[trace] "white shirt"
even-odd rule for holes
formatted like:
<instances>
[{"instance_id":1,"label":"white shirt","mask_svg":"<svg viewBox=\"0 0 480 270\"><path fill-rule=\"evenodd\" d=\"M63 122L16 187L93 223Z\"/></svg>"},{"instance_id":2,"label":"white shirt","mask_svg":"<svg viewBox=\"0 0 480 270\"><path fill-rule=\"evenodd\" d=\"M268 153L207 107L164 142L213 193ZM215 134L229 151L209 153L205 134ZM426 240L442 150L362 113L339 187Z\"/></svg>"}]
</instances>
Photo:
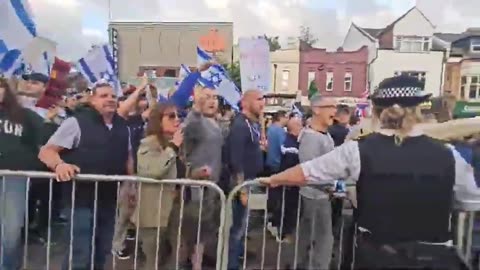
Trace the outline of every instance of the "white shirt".
<instances>
[{"instance_id":1,"label":"white shirt","mask_svg":"<svg viewBox=\"0 0 480 270\"><path fill-rule=\"evenodd\" d=\"M308 183L329 183L336 179L344 179L351 182L358 181L361 169L360 153L357 141L349 141L336 148L332 151L322 156L301 164L301 167ZM477 187L474 177L474 172L472 166L465 161L452 145L446 144L452 150L455 161L455 185L454 190L459 190L466 191L470 194L480 196L480 188ZM379 132L386 135L393 135L393 130L380 130ZM415 130L408 136L418 136L422 134L421 131Z\"/></svg>"}]
</instances>

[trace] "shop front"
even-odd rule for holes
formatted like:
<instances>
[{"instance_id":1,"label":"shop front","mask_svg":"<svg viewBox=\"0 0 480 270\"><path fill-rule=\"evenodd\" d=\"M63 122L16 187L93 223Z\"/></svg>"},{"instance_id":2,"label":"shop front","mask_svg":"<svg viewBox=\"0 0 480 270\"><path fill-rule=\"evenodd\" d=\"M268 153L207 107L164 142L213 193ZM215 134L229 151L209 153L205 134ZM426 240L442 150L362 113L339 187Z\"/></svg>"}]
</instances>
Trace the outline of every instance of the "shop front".
<instances>
[{"instance_id":1,"label":"shop front","mask_svg":"<svg viewBox=\"0 0 480 270\"><path fill-rule=\"evenodd\" d=\"M460 118L469 118L473 117L480 116L480 102L474 102L458 101L455 106L454 110L453 111L453 117L457 119Z\"/></svg>"}]
</instances>

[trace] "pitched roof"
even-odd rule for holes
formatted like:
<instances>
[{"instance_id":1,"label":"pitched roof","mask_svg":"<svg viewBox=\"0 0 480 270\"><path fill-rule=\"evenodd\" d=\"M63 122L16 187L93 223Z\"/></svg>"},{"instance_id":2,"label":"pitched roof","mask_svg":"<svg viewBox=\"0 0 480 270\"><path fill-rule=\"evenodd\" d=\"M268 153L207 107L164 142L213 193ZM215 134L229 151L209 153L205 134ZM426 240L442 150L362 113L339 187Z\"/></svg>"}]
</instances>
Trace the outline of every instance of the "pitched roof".
<instances>
[{"instance_id":1,"label":"pitched roof","mask_svg":"<svg viewBox=\"0 0 480 270\"><path fill-rule=\"evenodd\" d=\"M434 36L444 41L449 43L454 42L465 37L471 35L468 33L434 33Z\"/></svg>"},{"instance_id":2,"label":"pitched roof","mask_svg":"<svg viewBox=\"0 0 480 270\"><path fill-rule=\"evenodd\" d=\"M422 16L434 27L433 23L428 19L422 11L415 6L414 6L390 24L388 25L384 28L367 28L357 27L360 29L365 33L376 39L380 37L381 35L390 30L400 21L408 15L411 11L415 10L419 11Z\"/></svg>"},{"instance_id":3,"label":"pitched roof","mask_svg":"<svg viewBox=\"0 0 480 270\"><path fill-rule=\"evenodd\" d=\"M373 37L378 37L376 36L384 30L384 28L383 28L362 28L362 30L366 32Z\"/></svg>"}]
</instances>

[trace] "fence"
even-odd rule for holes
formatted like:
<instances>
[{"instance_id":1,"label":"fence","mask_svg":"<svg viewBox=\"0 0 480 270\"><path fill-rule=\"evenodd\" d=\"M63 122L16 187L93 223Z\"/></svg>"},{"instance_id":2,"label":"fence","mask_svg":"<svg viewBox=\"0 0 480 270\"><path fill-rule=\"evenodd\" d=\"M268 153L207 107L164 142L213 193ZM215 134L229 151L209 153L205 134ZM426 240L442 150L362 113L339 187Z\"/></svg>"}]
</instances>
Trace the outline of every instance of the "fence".
<instances>
[{"instance_id":1,"label":"fence","mask_svg":"<svg viewBox=\"0 0 480 270\"><path fill-rule=\"evenodd\" d=\"M98 198L99 182L117 182L117 197L120 192L121 182L139 183L138 188L138 199L137 204L141 205L142 195L142 185L158 185L160 189L158 195L158 211L157 216L160 220L162 208L162 196L165 196L164 186L180 186L179 216L178 229L176 238L175 257L175 268L179 269L179 261L182 243L182 228L184 216L185 200L185 187L197 188L200 192L198 221L196 231L196 244L199 245L202 223L202 214L213 209L202 210L204 200L205 188L211 189L219 199L218 235L223 235L225 215L225 196L222 190L215 184L207 181L184 180L180 179L172 180L160 180L131 176L81 175L77 175L71 185L71 204L69 216L71 220L79 221L74 218L76 207L76 188L78 184L89 180L94 182L93 219L93 227L91 237L91 246L89 252L90 269L94 269L96 243L101 235L97 235L97 218L102 217L101 214L97 215L98 207ZM29 210L28 203L30 190L31 178L35 178L37 183L37 178L49 179L48 196L48 216L47 235L44 266L48 269L58 269L58 265L54 265L51 258L52 240L52 211L53 189L55 176L51 173L41 172L21 172L0 170L0 176L2 176L2 191L1 196L2 214L1 223L2 233L1 237L2 243L6 240L5 229L6 219L3 214L12 212L6 210L6 193L11 192L7 189L7 182L22 181L19 177L25 178L25 193L23 199L25 203L25 212L21 226L24 225L24 234L22 264L24 269L29 269ZM63 269L72 269L74 241L80 240L74 238L74 225L78 225L71 221L69 230L68 253L68 261L63 263ZM125 269L138 269L138 254L139 222L136 223L137 235L135 245L135 254L133 266L129 266ZM216 243L217 269L220 269L223 240ZM155 263L157 268L160 237L160 229L158 228L156 234L156 252ZM119 213L119 202L114 207L115 220L118 225ZM4 257L5 249L3 244L0 261L3 266L5 259L10 260L13 258ZM116 261L113 257L111 266L116 270ZM6 180L7 177L16 177L16 180ZM141 211L135 213L138 220ZM16 196L23 192L17 192ZM107 231L101 233L113 233ZM16 240L21 238L19 234ZM35 255L39 256L38 251ZM195 224L186 224L190 226Z\"/></svg>"},{"instance_id":2,"label":"fence","mask_svg":"<svg viewBox=\"0 0 480 270\"><path fill-rule=\"evenodd\" d=\"M238 192L242 190L248 189L248 196L249 200L246 206L246 226L243 228L245 237L244 242L244 259L240 269L270 269L273 267L276 269L297 269L299 262L298 254L300 218L301 199L298 197L295 233L295 237L293 251L293 258L288 258L288 256L283 256L283 242L278 240L276 252L276 258L273 259L265 256L267 250L271 251L272 245L266 245L267 225L267 204L265 196L258 198L256 194L252 194L251 189L261 187L260 181L248 181L234 188L227 198L226 219L225 226L229 229L232 225L232 218L233 216L232 207L235 202ZM456 192L455 197L455 212L456 222L454 242L460 259L471 266L472 256L472 242L474 227L475 212L480 211L480 201L479 196L460 192ZM249 228L249 218L248 211L253 210L264 210L263 222L260 265L255 265L247 268L247 250L248 236L251 231ZM345 223L343 217L338 225L337 236L338 245L334 246L333 253L343 256L344 250L343 241L344 235L343 231ZM228 261L228 257L230 230L226 229L224 237L223 259L222 269L227 269ZM284 187L282 193L281 220L279 234L282 234L285 209L285 189ZM340 269L341 258L335 258L332 264L336 269ZM274 262L266 267L265 263L267 259ZM268 196L271 189L266 188L265 195ZM289 265L284 262L291 259L291 264ZM343 208L344 213L349 210ZM475 269L480 269L480 261L479 266ZM328 187L327 184L322 186ZM307 263L311 264L311 260Z\"/></svg>"},{"instance_id":3,"label":"fence","mask_svg":"<svg viewBox=\"0 0 480 270\"><path fill-rule=\"evenodd\" d=\"M164 207L162 198L167 191L167 187L180 186L178 193L179 198L178 202L179 220L175 233L176 245L172 251L175 255L174 265L177 270L180 265L180 255L183 251L181 245L184 232L183 228L195 226L195 224L187 223L193 219L184 219L184 212L187 207L185 198L186 188L198 190L198 214L194 240L196 245L203 241L201 236L202 228L206 222L202 220L202 213L209 213L213 211L211 205L204 206L205 194L211 191L217 196L219 204L218 219L218 237L216 243L216 269L227 269L229 257L229 242L233 216L233 207L237 201L237 195L240 190L248 189L248 201L244 215L241 219L245 221L241 229L244 233L242 269L248 269L249 255L247 251L250 243L254 245L261 257L249 268L260 269L282 269L288 264L295 270L299 262L299 231L301 202L300 197L296 199L295 224L293 245L286 245L281 241L275 244L267 236L268 229L267 200L272 190L266 187L264 192L257 194L251 190L260 188L260 181L250 181L236 187L230 193L227 200L222 190L215 184L207 181L199 181L183 179L169 180L159 180L130 176L78 175L72 183L70 198L71 206L69 216L72 221L75 215L76 189L77 184L90 181L94 182L93 228L91 236L91 247L89 251L90 269L94 269L94 262L95 246L97 219L99 182L117 182L117 198L120 192L121 182L130 183L139 183L137 193L139 206L142 201L142 186L158 185L158 204L154 205L158 211L156 215L160 219ZM24 193L25 212L22 218L24 229L23 251L22 262L25 270L32 264L29 255L40 256L38 250L33 250L29 243L29 206L30 184L41 180L30 181L31 178L39 178L48 179L48 214L47 237L45 249L45 261L40 263L48 269L57 269L52 261L52 238L57 235L52 230L52 222L54 175L50 173L40 172L17 172L0 170L0 174L3 178L1 185L2 212L1 219L1 234L2 244L5 238L5 226L8 221L4 218L7 182L6 178L17 176L25 179ZM459 212L456 227L456 245L463 258L468 261L472 256L471 252L473 228L473 220L476 212L480 210L480 201L477 197L457 192L456 208ZM285 210L292 202L286 203L286 189L282 188L280 193L281 205L281 217L277 233L281 238L285 225ZM73 249L74 243L74 222L69 226L68 248L68 260L63 263L69 266L63 269L71 269L74 255ZM141 230L140 223L136 222L136 231L134 259L126 269L139 269L139 235ZM251 210L262 210L261 225L258 229L251 229ZM344 219L339 223L338 246L335 246L335 254L343 255L343 231ZM160 258L158 256L161 238L164 233L171 234L171 232L164 232L157 228L154 237L156 242L155 263L157 268ZM122 269L126 264L119 264L113 257L111 265L114 269ZM117 202L115 212L115 219L118 223L120 210ZM261 231L261 237L254 236L249 241L249 234L254 234ZM0 260L4 263L4 252L3 245ZM133 215L139 220L140 210ZM186 216L191 215L188 211Z\"/></svg>"}]
</instances>

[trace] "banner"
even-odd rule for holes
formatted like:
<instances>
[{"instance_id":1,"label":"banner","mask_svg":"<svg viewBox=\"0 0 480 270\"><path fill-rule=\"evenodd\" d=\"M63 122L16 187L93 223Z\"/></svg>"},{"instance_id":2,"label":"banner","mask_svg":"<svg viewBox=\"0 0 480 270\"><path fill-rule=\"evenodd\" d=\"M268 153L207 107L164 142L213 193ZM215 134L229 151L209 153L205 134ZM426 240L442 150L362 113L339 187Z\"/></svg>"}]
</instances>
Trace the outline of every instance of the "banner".
<instances>
[{"instance_id":1,"label":"banner","mask_svg":"<svg viewBox=\"0 0 480 270\"><path fill-rule=\"evenodd\" d=\"M267 94L271 89L270 85L271 79L270 54L268 42L263 38L257 38L253 39L249 38L239 38L240 61L241 81L242 91L246 91L252 89L258 89Z\"/></svg>"}]
</instances>

